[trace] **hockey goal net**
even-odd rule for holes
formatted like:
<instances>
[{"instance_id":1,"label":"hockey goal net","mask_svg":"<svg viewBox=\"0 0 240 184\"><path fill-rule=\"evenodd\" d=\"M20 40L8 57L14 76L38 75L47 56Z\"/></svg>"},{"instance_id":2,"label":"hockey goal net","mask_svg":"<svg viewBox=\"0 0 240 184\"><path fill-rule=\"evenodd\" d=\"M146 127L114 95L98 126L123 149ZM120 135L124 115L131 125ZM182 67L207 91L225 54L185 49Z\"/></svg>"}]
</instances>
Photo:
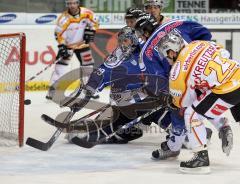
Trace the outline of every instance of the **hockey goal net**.
<instances>
[{"instance_id":1,"label":"hockey goal net","mask_svg":"<svg viewBox=\"0 0 240 184\"><path fill-rule=\"evenodd\" d=\"M14 34L0 34L0 104L1 108L0 113L0 146L11 146L16 145L23 146L24 134L24 96L25 74L25 51L26 39L24 33L18 33Z\"/></svg>"}]
</instances>

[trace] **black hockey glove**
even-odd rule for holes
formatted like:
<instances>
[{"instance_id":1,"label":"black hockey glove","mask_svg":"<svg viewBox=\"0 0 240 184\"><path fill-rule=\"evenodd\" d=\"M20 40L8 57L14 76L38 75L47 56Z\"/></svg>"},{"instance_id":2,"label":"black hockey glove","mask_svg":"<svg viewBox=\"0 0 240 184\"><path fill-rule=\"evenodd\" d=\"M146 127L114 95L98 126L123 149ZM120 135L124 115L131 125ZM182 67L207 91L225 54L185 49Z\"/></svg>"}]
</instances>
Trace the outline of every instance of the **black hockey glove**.
<instances>
[{"instance_id":1,"label":"black hockey glove","mask_svg":"<svg viewBox=\"0 0 240 184\"><path fill-rule=\"evenodd\" d=\"M142 90L143 92L151 97L158 99L160 101L161 105L167 108L175 110L178 109L173 103L173 99L171 95L168 93L162 92L158 92L157 96L156 94L152 92L151 88L148 87L150 86L146 86L142 88Z\"/></svg>"},{"instance_id":2,"label":"black hockey glove","mask_svg":"<svg viewBox=\"0 0 240 184\"><path fill-rule=\"evenodd\" d=\"M58 44L59 52L60 53L58 53L60 57L62 57L63 59L67 59L71 56L71 52L70 54L69 50L66 45L62 44L60 44L59 46Z\"/></svg>"},{"instance_id":3,"label":"black hockey glove","mask_svg":"<svg viewBox=\"0 0 240 184\"><path fill-rule=\"evenodd\" d=\"M87 28L84 30L84 34L83 39L84 39L86 44L90 43L88 42L93 42L94 40L96 31L92 29Z\"/></svg>"},{"instance_id":4,"label":"black hockey glove","mask_svg":"<svg viewBox=\"0 0 240 184\"><path fill-rule=\"evenodd\" d=\"M164 93L160 93L160 95L156 97L158 98L159 98L159 100L164 104L162 105L166 107L174 110L178 108L173 104L173 99L171 95L169 94Z\"/></svg>"}]
</instances>

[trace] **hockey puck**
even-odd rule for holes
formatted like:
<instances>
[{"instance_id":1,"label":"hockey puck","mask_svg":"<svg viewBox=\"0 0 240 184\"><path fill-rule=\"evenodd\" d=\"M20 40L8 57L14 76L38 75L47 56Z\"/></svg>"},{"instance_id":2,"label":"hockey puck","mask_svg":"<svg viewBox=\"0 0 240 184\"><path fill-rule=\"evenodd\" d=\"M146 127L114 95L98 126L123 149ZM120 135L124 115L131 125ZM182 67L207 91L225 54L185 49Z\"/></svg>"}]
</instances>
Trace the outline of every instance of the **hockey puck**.
<instances>
[{"instance_id":1,"label":"hockey puck","mask_svg":"<svg viewBox=\"0 0 240 184\"><path fill-rule=\"evenodd\" d=\"M24 99L24 105L30 105L31 104L31 100L30 99L26 99L25 101Z\"/></svg>"}]
</instances>

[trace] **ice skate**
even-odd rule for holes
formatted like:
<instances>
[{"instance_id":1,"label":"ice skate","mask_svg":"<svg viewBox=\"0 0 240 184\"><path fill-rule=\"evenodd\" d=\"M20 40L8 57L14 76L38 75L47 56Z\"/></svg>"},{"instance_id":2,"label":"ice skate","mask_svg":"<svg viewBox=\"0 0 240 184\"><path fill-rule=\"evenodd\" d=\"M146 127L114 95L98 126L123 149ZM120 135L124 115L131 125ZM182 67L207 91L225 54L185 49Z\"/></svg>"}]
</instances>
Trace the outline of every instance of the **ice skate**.
<instances>
[{"instance_id":1,"label":"ice skate","mask_svg":"<svg viewBox=\"0 0 240 184\"><path fill-rule=\"evenodd\" d=\"M156 150L152 152L152 159L155 160L165 160L171 157L177 157L180 153L180 151L171 151L168 146L166 141L162 143L161 144L161 148Z\"/></svg>"},{"instance_id":2,"label":"ice skate","mask_svg":"<svg viewBox=\"0 0 240 184\"><path fill-rule=\"evenodd\" d=\"M193 157L193 158L187 161L185 161L180 163L180 171L184 173L197 174L206 174L210 173L210 169L209 165L210 165L208 154L208 151L206 150L201 150L203 151L196 152Z\"/></svg>"}]
</instances>

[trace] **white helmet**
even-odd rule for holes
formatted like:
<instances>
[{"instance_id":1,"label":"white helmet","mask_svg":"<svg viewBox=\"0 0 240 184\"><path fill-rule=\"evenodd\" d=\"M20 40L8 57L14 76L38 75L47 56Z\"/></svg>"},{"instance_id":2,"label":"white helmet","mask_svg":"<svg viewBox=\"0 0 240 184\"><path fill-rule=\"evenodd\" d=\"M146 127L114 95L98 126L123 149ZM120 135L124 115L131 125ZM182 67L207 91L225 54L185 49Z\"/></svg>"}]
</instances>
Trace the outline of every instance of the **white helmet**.
<instances>
[{"instance_id":1,"label":"white helmet","mask_svg":"<svg viewBox=\"0 0 240 184\"><path fill-rule=\"evenodd\" d=\"M178 32L177 30L173 30L170 32L165 36L161 39L158 45L158 50L160 55L164 57L166 57L168 56L168 52L169 50L173 50L175 52L179 53L180 50L185 46L184 41L182 37Z\"/></svg>"},{"instance_id":2,"label":"white helmet","mask_svg":"<svg viewBox=\"0 0 240 184\"><path fill-rule=\"evenodd\" d=\"M149 6L159 6L161 10L164 6L164 1L162 0L147 0L144 4L145 9Z\"/></svg>"},{"instance_id":3,"label":"white helmet","mask_svg":"<svg viewBox=\"0 0 240 184\"><path fill-rule=\"evenodd\" d=\"M65 4L67 8L68 7L68 3L73 2L77 2L79 5L80 1L78 0L65 0Z\"/></svg>"}]
</instances>

